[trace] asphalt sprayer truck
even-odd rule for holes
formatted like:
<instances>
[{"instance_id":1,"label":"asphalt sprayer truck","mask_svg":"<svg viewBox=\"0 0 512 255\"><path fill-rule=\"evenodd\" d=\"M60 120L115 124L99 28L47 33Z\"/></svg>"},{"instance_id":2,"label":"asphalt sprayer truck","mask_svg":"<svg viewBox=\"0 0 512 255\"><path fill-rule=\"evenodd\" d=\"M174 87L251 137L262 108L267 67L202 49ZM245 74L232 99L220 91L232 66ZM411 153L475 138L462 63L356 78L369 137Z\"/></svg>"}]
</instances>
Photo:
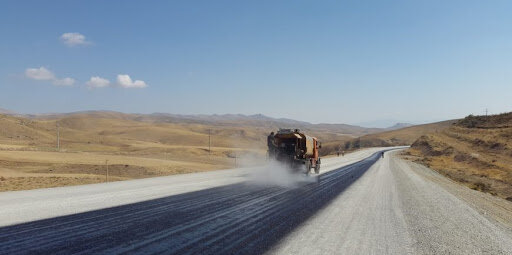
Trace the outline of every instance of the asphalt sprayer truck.
<instances>
[{"instance_id":1,"label":"asphalt sprayer truck","mask_svg":"<svg viewBox=\"0 0 512 255\"><path fill-rule=\"evenodd\" d=\"M301 172L308 175L310 175L312 168L317 175L320 171L321 160L319 156L319 149L322 147L318 140L314 137L309 136L305 134L298 129L279 129L278 133L271 132L267 140L269 158L288 165L293 172Z\"/></svg>"}]
</instances>

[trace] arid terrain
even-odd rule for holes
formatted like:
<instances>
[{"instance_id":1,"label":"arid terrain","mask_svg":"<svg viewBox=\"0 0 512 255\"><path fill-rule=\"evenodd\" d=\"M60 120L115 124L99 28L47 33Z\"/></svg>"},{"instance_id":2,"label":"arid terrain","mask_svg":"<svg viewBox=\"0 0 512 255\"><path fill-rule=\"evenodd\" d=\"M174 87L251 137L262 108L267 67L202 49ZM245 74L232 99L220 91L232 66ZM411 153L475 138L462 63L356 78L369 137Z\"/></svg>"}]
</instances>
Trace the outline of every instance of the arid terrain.
<instances>
[{"instance_id":1,"label":"arid terrain","mask_svg":"<svg viewBox=\"0 0 512 255\"><path fill-rule=\"evenodd\" d=\"M422 136L412 144L410 149L406 153L410 158L431 168L448 177L473 189L493 194L512 201L512 112L498 115L484 116L469 116L456 122L448 128Z\"/></svg>"},{"instance_id":2,"label":"arid terrain","mask_svg":"<svg viewBox=\"0 0 512 255\"><path fill-rule=\"evenodd\" d=\"M512 151L510 144L512 133L512 113L486 117L480 116L407 127L395 130L365 128L341 124L315 124L285 119L276 119L260 115L206 115L130 114L100 111L63 114L35 115L17 115L11 112L0 115L0 191L18 190L106 182L108 169L108 181L115 181L221 169L260 164L266 160L266 137L269 131L284 128L298 127L318 137L322 142L321 155L326 156L341 151L347 152L367 147L413 145L405 154L410 159L432 168L449 177L474 189L512 200ZM57 128L61 147L57 150Z\"/></svg>"},{"instance_id":3,"label":"arid terrain","mask_svg":"<svg viewBox=\"0 0 512 255\"><path fill-rule=\"evenodd\" d=\"M369 134L354 138L345 137L346 140L329 143L327 149L332 153L338 150L350 151L356 149L368 147L385 146L412 145L410 149L403 153L406 158L422 164L435 170L444 175L473 189L489 193L512 201L512 112L498 115L484 116L471 116L458 120L451 120L434 123L413 126L400 129Z\"/></svg>"},{"instance_id":4,"label":"arid terrain","mask_svg":"<svg viewBox=\"0 0 512 255\"><path fill-rule=\"evenodd\" d=\"M397 146L410 145L421 136L429 133L438 132L450 127L456 120L450 120L439 122L419 125L411 126L405 126L398 124L394 126L398 129L381 129L377 132L373 132L369 134L363 134L360 136L355 137L351 136L343 136L336 139L331 139L323 143L322 154L326 155L335 154L338 152L347 152L357 150L363 148L387 146Z\"/></svg>"},{"instance_id":5,"label":"arid terrain","mask_svg":"<svg viewBox=\"0 0 512 255\"><path fill-rule=\"evenodd\" d=\"M230 168L264 162L266 155L266 137L270 131L280 128L300 128L316 136L322 141L342 141L382 130L364 128L350 125L316 124L285 119L275 119L261 115L211 115L131 114L101 111L64 114L31 115L19 115L4 111L10 114L0 114L0 191L30 189L103 182L107 181L107 164L108 166L108 181L113 181ZM57 129L61 147L57 150ZM333 153L324 149L324 154Z\"/></svg>"}]
</instances>

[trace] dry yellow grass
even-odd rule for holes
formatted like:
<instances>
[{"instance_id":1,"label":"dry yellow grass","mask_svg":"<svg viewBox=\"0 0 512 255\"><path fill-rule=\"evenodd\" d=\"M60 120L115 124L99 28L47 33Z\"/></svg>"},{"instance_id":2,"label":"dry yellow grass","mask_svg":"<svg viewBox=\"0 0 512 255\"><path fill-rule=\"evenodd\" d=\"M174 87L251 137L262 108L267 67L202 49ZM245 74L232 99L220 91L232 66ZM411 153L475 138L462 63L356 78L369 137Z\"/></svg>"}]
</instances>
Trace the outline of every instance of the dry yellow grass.
<instances>
[{"instance_id":1,"label":"dry yellow grass","mask_svg":"<svg viewBox=\"0 0 512 255\"><path fill-rule=\"evenodd\" d=\"M186 123L159 123L136 121L123 114L117 113L96 113L94 114L76 114L40 119L30 119L5 115L0 115L0 191L38 188L101 182L105 181L106 163L108 159L110 180L119 180L167 175L172 174L230 168L235 167L235 157L247 155L263 158L265 154L264 142L266 130L247 127L216 126ZM60 124L61 149L57 152L55 147L56 141L56 123ZM211 132L211 151L208 150L209 132Z\"/></svg>"},{"instance_id":2,"label":"dry yellow grass","mask_svg":"<svg viewBox=\"0 0 512 255\"><path fill-rule=\"evenodd\" d=\"M362 144L367 146L382 145L392 146L397 145L410 145L417 139L424 134L441 132L449 127L456 121L450 120L446 121L433 123L414 126L404 128L396 130L362 136L360 139Z\"/></svg>"},{"instance_id":3,"label":"dry yellow grass","mask_svg":"<svg viewBox=\"0 0 512 255\"><path fill-rule=\"evenodd\" d=\"M479 126L472 122L472 117L461 120L451 127L440 132L423 136L415 142L407 153L418 161L436 170L445 175L474 189L490 193L507 199L512 200L512 113L479 118ZM499 119L499 123L494 120Z\"/></svg>"},{"instance_id":4,"label":"dry yellow grass","mask_svg":"<svg viewBox=\"0 0 512 255\"><path fill-rule=\"evenodd\" d=\"M213 155L210 159L203 159L204 162L198 162L197 158L185 158L181 161L158 158L151 158L140 156L131 156L104 154L93 152L56 152L34 151L0 151L0 191L29 189L38 188L104 182L106 173L106 162L108 162L110 181L159 176L181 173L212 170L232 167L235 163L228 158Z\"/></svg>"}]
</instances>

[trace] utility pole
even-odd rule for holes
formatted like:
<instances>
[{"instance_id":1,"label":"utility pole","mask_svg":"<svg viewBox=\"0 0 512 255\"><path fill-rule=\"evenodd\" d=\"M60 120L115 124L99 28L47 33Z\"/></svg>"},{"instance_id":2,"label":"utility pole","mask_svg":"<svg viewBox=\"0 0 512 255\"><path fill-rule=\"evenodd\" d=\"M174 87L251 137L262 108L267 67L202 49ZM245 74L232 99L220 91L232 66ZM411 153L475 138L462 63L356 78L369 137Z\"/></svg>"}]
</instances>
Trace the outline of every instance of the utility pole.
<instances>
[{"instance_id":1,"label":"utility pole","mask_svg":"<svg viewBox=\"0 0 512 255\"><path fill-rule=\"evenodd\" d=\"M106 182L108 182L108 176L109 172L108 165L108 158L105 163L106 165Z\"/></svg>"},{"instance_id":2,"label":"utility pole","mask_svg":"<svg viewBox=\"0 0 512 255\"><path fill-rule=\"evenodd\" d=\"M56 123L57 131L57 142L56 147L57 145L57 151L60 151L60 126L58 122Z\"/></svg>"},{"instance_id":3,"label":"utility pole","mask_svg":"<svg viewBox=\"0 0 512 255\"><path fill-rule=\"evenodd\" d=\"M486 107L485 112L486 117L488 114L488 109Z\"/></svg>"},{"instance_id":4,"label":"utility pole","mask_svg":"<svg viewBox=\"0 0 512 255\"><path fill-rule=\"evenodd\" d=\"M208 147L209 149L208 150L210 155L211 153L211 129L209 129L209 142Z\"/></svg>"}]
</instances>

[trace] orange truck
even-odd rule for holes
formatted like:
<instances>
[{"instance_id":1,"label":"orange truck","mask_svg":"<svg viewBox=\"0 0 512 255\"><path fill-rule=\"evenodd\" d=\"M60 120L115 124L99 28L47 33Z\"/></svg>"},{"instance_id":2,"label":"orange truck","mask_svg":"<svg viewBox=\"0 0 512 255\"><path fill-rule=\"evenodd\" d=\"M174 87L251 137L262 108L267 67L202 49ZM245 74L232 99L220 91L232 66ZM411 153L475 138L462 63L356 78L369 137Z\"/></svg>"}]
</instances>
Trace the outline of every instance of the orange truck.
<instances>
[{"instance_id":1,"label":"orange truck","mask_svg":"<svg viewBox=\"0 0 512 255\"><path fill-rule=\"evenodd\" d=\"M317 175L320 170L321 160L319 156L319 150L321 146L320 142L314 137L309 136L305 134L298 129L280 129L276 133L272 132L268 137L268 152L269 158L285 163L290 166L292 170L299 172L300 171L310 175L312 168Z\"/></svg>"}]
</instances>

